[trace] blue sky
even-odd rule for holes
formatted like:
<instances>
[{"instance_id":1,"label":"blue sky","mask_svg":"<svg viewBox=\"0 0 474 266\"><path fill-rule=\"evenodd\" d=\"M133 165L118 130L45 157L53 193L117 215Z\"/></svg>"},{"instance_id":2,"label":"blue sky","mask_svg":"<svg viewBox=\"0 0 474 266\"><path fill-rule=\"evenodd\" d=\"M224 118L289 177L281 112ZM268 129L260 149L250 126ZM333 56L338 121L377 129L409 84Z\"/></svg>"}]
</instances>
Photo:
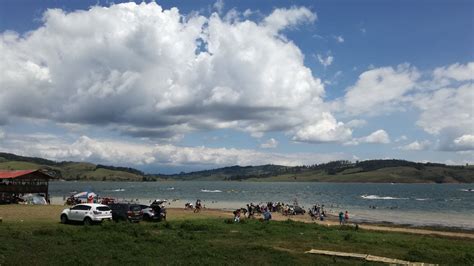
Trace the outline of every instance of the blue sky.
<instances>
[{"instance_id":1,"label":"blue sky","mask_svg":"<svg viewBox=\"0 0 474 266\"><path fill-rule=\"evenodd\" d=\"M270 163L292 165L317 163L340 159L359 160L378 158L395 158L456 164L473 163L474 145L473 101L474 53L474 3L470 1L233 1L166 1L129 3L102 1L1 1L0 6L0 58L3 72L0 76L0 150L56 160L74 160L136 167L147 171L168 173L233 165L254 165Z\"/></svg>"}]
</instances>

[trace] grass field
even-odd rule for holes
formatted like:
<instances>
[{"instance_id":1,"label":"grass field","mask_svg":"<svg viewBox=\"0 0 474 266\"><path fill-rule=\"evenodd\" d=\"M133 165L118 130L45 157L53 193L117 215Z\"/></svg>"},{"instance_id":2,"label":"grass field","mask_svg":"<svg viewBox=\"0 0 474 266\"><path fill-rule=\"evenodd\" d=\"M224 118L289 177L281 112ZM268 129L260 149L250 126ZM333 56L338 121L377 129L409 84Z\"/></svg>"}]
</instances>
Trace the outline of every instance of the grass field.
<instances>
[{"instance_id":1,"label":"grass field","mask_svg":"<svg viewBox=\"0 0 474 266\"><path fill-rule=\"evenodd\" d=\"M407 260L435 263L472 265L474 261L472 250L474 243L473 239L454 238L386 232L380 232L337 226L331 227L292 221L272 221L267 223L256 220L247 220L238 224L229 222L229 215L221 212L207 211L200 215L182 212L181 215L173 215L169 222L132 224L108 222L101 225L86 227L82 225L63 225L58 222L59 211L63 206L36 207L19 208L14 217L10 214L0 226L0 265L28 265L101 264L108 265L129 264L220 265L224 264L281 265L336 264L346 265L369 264L361 260L336 258L303 253L313 248L344 252L356 252Z\"/></svg>"}]
</instances>

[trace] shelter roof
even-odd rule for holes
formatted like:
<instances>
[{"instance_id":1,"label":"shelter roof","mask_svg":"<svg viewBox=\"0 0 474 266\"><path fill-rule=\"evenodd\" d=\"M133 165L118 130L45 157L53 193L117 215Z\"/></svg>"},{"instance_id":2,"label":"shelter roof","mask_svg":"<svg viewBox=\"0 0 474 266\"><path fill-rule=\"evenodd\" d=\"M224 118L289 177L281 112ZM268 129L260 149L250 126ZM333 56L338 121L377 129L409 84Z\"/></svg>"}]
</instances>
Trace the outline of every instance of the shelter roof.
<instances>
[{"instance_id":1,"label":"shelter roof","mask_svg":"<svg viewBox=\"0 0 474 266\"><path fill-rule=\"evenodd\" d=\"M33 173L37 172L43 175L48 176L37 169L35 170L0 170L0 179L11 179L16 178L27 175Z\"/></svg>"}]
</instances>

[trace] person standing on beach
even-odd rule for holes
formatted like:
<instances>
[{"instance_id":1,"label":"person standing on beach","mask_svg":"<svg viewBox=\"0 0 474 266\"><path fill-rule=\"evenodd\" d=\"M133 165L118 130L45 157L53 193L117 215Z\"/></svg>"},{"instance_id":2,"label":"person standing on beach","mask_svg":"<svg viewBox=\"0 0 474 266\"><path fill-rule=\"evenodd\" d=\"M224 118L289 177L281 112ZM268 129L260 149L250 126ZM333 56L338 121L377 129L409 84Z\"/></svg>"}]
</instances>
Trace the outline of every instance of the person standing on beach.
<instances>
[{"instance_id":1,"label":"person standing on beach","mask_svg":"<svg viewBox=\"0 0 474 266\"><path fill-rule=\"evenodd\" d=\"M272 218L272 216L269 210L267 209L269 208L265 208L263 215L264 217L264 221L270 221Z\"/></svg>"},{"instance_id":2,"label":"person standing on beach","mask_svg":"<svg viewBox=\"0 0 474 266\"><path fill-rule=\"evenodd\" d=\"M349 219L349 215L347 210L346 209L344 216L344 223L347 223Z\"/></svg>"},{"instance_id":3,"label":"person standing on beach","mask_svg":"<svg viewBox=\"0 0 474 266\"><path fill-rule=\"evenodd\" d=\"M251 218L253 215L253 210L251 205L247 204L248 218Z\"/></svg>"},{"instance_id":4,"label":"person standing on beach","mask_svg":"<svg viewBox=\"0 0 474 266\"><path fill-rule=\"evenodd\" d=\"M344 221L344 213L341 211L339 214L339 221L340 225L342 225Z\"/></svg>"}]
</instances>

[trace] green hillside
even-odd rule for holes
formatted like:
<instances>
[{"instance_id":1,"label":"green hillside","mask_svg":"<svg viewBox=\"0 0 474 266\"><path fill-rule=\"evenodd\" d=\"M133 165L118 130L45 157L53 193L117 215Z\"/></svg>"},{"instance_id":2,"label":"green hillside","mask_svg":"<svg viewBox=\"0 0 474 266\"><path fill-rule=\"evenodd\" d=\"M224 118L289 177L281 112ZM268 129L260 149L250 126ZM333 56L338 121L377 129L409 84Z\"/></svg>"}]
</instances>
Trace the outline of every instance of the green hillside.
<instances>
[{"instance_id":1,"label":"green hillside","mask_svg":"<svg viewBox=\"0 0 474 266\"><path fill-rule=\"evenodd\" d=\"M138 170L134 169L100 165L96 165L91 163L77 162L56 162L39 158L18 156L13 154L4 153L0 153L0 170L24 170L46 168L57 171L58 177L65 180L80 180L103 181L141 181L147 179L143 173Z\"/></svg>"},{"instance_id":2,"label":"green hillside","mask_svg":"<svg viewBox=\"0 0 474 266\"><path fill-rule=\"evenodd\" d=\"M468 166L455 166L432 163L420 163L401 160L370 160L358 162L342 161L337 161L321 164L291 167L276 165L246 166L233 166L215 169L170 175L157 174L153 175L143 173L137 169L122 167L100 165L84 162L56 162L40 158L26 157L5 153L0 153L0 169L17 170L48 168L56 172L58 178L69 180L114 181L143 181L176 180L187 181L191 180L200 181L253 181L257 182L274 181L299 182L303 181L326 182L352 182L397 183L474 183L474 167Z\"/></svg>"},{"instance_id":3,"label":"green hillside","mask_svg":"<svg viewBox=\"0 0 474 266\"><path fill-rule=\"evenodd\" d=\"M181 180L210 180L255 181L259 182L272 181L281 181L292 182L305 181L328 182L351 182L400 183L474 183L474 168L467 166L451 166L442 164L428 163L419 163L400 160L370 160L353 163L348 161L336 161L323 164L307 166L288 167L275 165L251 166L246 167L236 166L222 168L211 170L202 171L165 176L160 177Z\"/></svg>"}]
</instances>

